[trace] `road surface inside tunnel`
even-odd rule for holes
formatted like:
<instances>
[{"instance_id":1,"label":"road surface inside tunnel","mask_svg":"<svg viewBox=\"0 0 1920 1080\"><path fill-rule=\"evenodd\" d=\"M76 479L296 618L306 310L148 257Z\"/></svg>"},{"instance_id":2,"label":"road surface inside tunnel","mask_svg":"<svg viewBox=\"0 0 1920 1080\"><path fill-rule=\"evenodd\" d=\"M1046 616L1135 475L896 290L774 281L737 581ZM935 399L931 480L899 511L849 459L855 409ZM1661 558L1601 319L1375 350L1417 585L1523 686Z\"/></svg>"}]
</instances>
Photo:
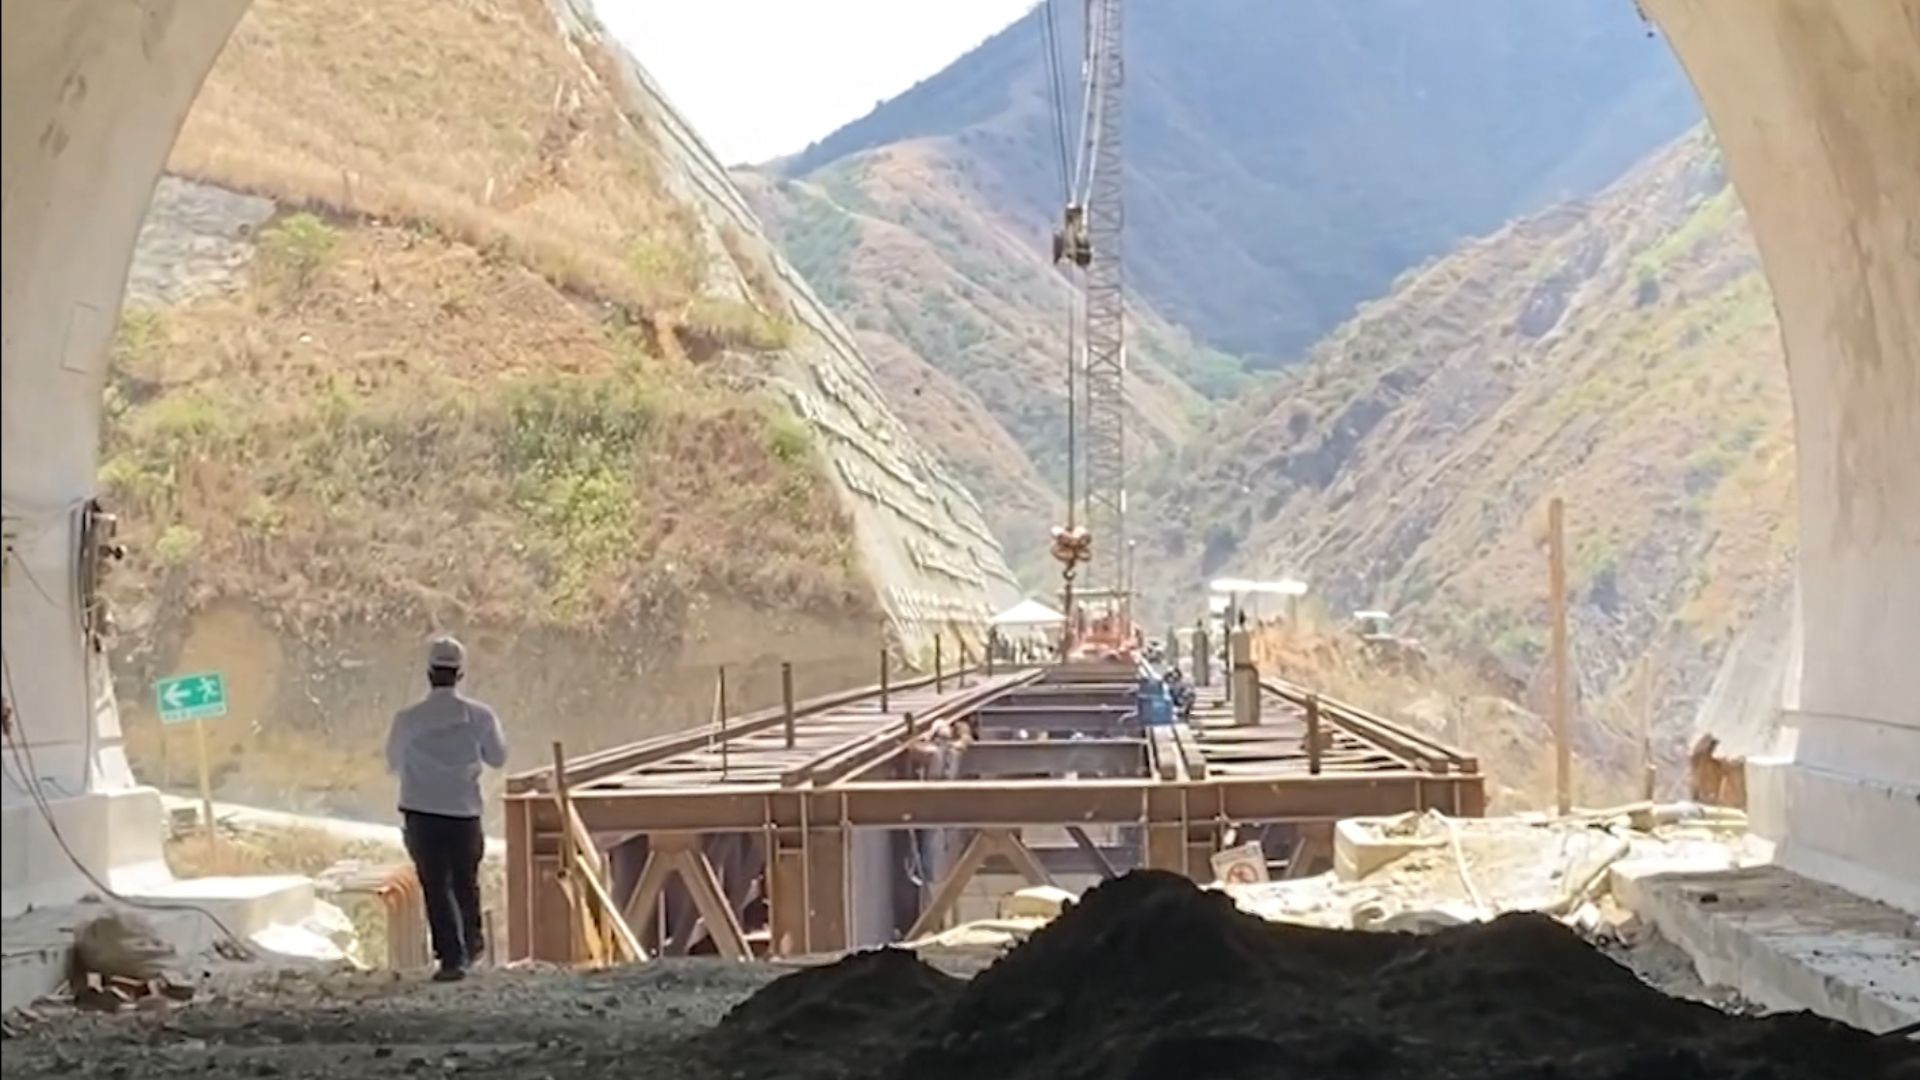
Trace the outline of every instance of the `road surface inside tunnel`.
<instances>
[{"instance_id":1,"label":"road surface inside tunnel","mask_svg":"<svg viewBox=\"0 0 1920 1080\"><path fill-rule=\"evenodd\" d=\"M1089 893L1082 903L997 960L980 952L915 955L887 949L801 969L683 959L583 975L550 970L486 971L463 985L440 986L383 975L286 976L216 989L209 999L172 1013L25 1019L6 1049L7 1076L30 1080L75 1074L153 1078L299 1076L353 1078L455 1073L478 1077L867 1078L1214 1078L1288 1076L1398 1078L1578 1077L1679 1080L1912 1076L1920 1050L1801 1013L1751 1017L1667 995L1641 979L1657 969L1621 966L1546 916L1518 915L1423 936L1323 930L1269 923L1237 911L1227 897L1165 874L1134 874Z\"/></svg>"}]
</instances>

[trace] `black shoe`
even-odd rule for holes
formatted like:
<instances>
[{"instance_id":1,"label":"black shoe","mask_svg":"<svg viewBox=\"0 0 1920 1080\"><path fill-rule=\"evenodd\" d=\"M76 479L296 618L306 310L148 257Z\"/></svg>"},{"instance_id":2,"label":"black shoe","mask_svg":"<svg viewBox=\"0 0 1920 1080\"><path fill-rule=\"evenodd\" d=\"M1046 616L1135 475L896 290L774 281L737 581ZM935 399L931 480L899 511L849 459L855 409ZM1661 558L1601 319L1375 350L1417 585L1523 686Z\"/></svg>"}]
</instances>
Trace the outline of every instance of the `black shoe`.
<instances>
[{"instance_id":1,"label":"black shoe","mask_svg":"<svg viewBox=\"0 0 1920 1080\"><path fill-rule=\"evenodd\" d=\"M444 983L462 981L466 976L466 971L463 967L443 965L436 970L432 977L432 981Z\"/></svg>"}]
</instances>

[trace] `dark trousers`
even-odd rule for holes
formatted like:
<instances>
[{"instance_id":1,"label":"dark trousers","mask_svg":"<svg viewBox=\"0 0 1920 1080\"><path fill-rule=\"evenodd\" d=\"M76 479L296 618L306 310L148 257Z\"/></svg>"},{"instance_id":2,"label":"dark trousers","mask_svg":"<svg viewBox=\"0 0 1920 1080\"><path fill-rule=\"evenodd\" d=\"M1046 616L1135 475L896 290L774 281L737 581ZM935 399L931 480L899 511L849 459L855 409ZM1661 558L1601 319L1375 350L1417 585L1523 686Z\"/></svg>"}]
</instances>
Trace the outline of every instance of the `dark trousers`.
<instances>
[{"instance_id":1,"label":"dark trousers","mask_svg":"<svg viewBox=\"0 0 1920 1080\"><path fill-rule=\"evenodd\" d=\"M443 967L462 968L478 958L484 947L478 879L478 870L484 854L484 836L479 818L452 817L404 810L404 842L422 888L434 955Z\"/></svg>"}]
</instances>

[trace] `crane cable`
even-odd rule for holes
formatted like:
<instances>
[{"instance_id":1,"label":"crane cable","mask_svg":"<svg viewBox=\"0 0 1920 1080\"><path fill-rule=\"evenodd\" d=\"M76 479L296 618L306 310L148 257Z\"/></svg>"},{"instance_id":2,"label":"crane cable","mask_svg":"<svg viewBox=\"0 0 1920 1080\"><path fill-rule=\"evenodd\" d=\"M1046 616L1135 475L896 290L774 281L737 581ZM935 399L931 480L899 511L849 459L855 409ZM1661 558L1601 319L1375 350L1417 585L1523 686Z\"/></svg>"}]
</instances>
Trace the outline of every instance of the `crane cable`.
<instances>
[{"instance_id":1,"label":"crane cable","mask_svg":"<svg viewBox=\"0 0 1920 1080\"><path fill-rule=\"evenodd\" d=\"M1101 0L1089 0L1086 6L1085 40L1083 67L1082 115L1079 128L1078 153L1074 169L1071 200L1083 207L1089 206L1098 156L1093 152L1101 137L1103 102L1108 89L1102 75L1103 65L1098 54L1100 43L1105 37L1106 4Z\"/></svg>"},{"instance_id":2,"label":"crane cable","mask_svg":"<svg viewBox=\"0 0 1920 1080\"><path fill-rule=\"evenodd\" d=\"M1054 10L1054 0L1042 0L1038 23L1042 38L1049 107L1049 118L1057 154L1056 168L1064 200L1072 201L1071 156L1068 145L1065 81L1059 46L1059 35Z\"/></svg>"}]
</instances>

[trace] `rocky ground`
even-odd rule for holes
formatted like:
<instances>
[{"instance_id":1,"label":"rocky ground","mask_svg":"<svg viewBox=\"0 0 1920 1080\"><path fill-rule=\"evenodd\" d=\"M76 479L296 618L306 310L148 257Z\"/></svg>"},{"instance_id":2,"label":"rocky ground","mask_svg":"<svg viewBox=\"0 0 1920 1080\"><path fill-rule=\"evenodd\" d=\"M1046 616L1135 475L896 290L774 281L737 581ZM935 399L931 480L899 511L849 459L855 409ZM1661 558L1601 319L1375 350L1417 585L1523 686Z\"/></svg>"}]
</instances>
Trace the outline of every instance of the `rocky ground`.
<instances>
[{"instance_id":1,"label":"rocky ground","mask_svg":"<svg viewBox=\"0 0 1920 1080\"><path fill-rule=\"evenodd\" d=\"M165 1012L134 1011L115 1016L47 1011L10 1020L17 1033L5 1043L4 1067L7 1080L82 1075L111 1079L279 1077L350 1078L476 1076L525 1078L616 1074L630 1080L690 1077L688 1037L716 1023L727 1010L780 973L778 968L690 961L579 975L556 971L482 970L464 983L441 985L386 974L317 976L306 972L259 980L218 982L193 1004Z\"/></svg>"},{"instance_id":2,"label":"rocky ground","mask_svg":"<svg viewBox=\"0 0 1920 1080\"><path fill-rule=\"evenodd\" d=\"M1175 878L1139 873L1099 889L990 967L971 954L928 962L892 949L809 968L677 961L613 972L488 971L446 987L385 975L294 975L215 982L189 1007L107 1016L48 1011L10 1018L3 1067L8 1080L77 1075L152 1080L175 1077L570 1077L885 1080L990 1077L994 1080L1303 1077L1655 1080L1920 1080L1920 1050L1804 1015L1754 1016L1659 992L1642 979L1668 979L1689 998L1716 998L1655 942L1626 940L1600 952L1551 919L1523 914L1421 936L1348 932L1269 924Z\"/></svg>"}]
</instances>

